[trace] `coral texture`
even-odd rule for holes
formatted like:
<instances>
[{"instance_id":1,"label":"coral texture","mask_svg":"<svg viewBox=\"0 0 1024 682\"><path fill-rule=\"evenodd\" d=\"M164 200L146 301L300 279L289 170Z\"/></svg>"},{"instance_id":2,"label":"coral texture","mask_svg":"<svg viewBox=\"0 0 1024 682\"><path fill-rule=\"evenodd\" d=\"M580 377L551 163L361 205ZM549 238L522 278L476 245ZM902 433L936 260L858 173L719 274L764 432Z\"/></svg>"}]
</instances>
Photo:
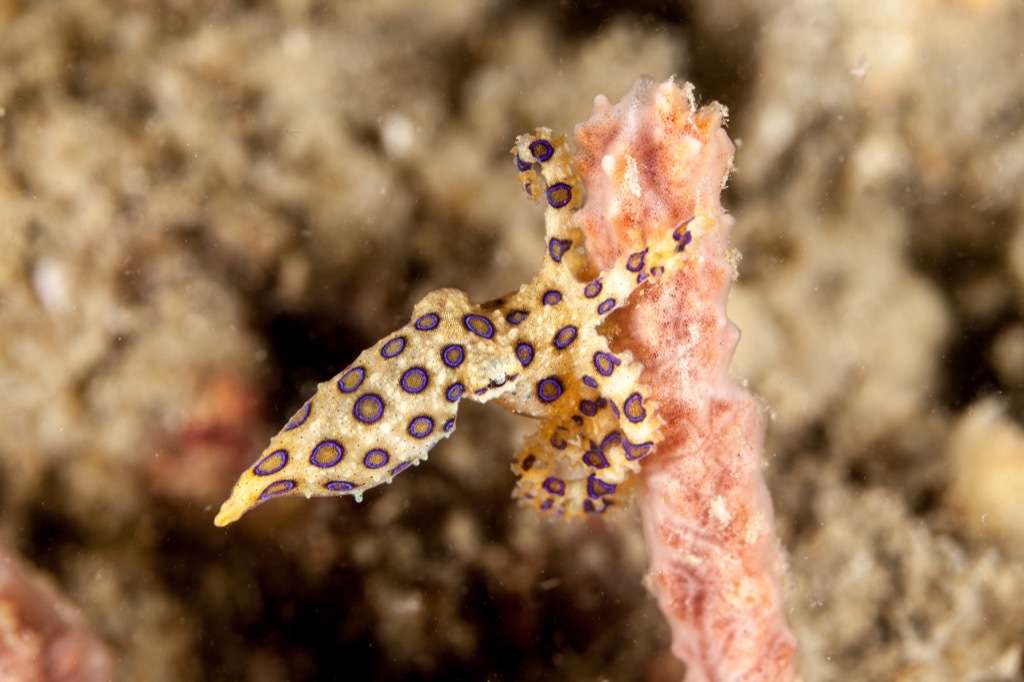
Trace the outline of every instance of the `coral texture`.
<instances>
[{"instance_id":1,"label":"coral texture","mask_svg":"<svg viewBox=\"0 0 1024 682\"><path fill-rule=\"evenodd\" d=\"M614 106L599 96L592 116L576 128L580 172L589 191L588 203L576 217L598 266L616 257L640 234L652 243L685 224L693 235L693 262L663 277L617 317L614 346L628 348L644 366L643 376L665 422L662 442L641 473L640 509L651 559L650 570L658 600L673 629L673 650L687 662L688 680L789 680L793 674L795 641L784 620L781 589L783 566L776 544L773 510L763 476L764 415L755 398L732 381L728 368L740 334L726 315L726 298L735 273L735 259L727 240L734 221L721 208L719 195L731 167L733 147L721 126L726 112L717 102L697 110L691 86L641 80Z\"/></svg>"}]
</instances>

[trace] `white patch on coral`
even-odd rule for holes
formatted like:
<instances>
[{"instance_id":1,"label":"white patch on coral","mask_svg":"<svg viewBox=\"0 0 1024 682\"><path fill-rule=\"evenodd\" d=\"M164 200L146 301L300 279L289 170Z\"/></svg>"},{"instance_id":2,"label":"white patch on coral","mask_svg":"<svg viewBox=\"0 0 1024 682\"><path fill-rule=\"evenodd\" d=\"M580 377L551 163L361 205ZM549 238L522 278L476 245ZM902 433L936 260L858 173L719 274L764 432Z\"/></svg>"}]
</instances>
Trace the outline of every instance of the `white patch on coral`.
<instances>
[{"instance_id":1,"label":"white patch on coral","mask_svg":"<svg viewBox=\"0 0 1024 682\"><path fill-rule=\"evenodd\" d=\"M639 198L642 193L638 166L636 160L632 155L625 154L626 168L626 172L624 176L624 183L628 191L634 196Z\"/></svg>"},{"instance_id":2,"label":"white patch on coral","mask_svg":"<svg viewBox=\"0 0 1024 682\"><path fill-rule=\"evenodd\" d=\"M723 528L727 526L732 519L732 515L729 511L725 499L720 495L714 497L711 501L709 510L711 515Z\"/></svg>"}]
</instances>

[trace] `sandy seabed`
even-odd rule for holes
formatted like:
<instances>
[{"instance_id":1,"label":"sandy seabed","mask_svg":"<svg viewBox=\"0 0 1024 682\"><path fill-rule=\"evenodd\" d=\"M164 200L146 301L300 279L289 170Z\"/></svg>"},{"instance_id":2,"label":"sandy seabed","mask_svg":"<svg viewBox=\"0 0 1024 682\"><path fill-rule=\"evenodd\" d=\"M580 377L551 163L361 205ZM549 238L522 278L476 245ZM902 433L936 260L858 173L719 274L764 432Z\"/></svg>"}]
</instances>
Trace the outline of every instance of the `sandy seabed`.
<instances>
[{"instance_id":1,"label":"sandy seabed","mask_svg":"<svg viewBox=\"0 0 1024 682\"><path fill-rule=\"evenodd\" d=\"M790 567L787 601L804 680L1024 680L1024 119L1024 6L1011 0L676 3L405 2L23 2L0 0L0 447L0 671L11 679L226 680L671 680L684 672L667 651L669 632L643 582L646 557L635 511L585 523L546 522L512 502L511 454L532 425L495 409L466 405L457 432L422 466L364 499L276 500L222 531L211 520L235 478L317 385L407 318L414 303L433 288L456 286L480 301L530 279L541 258L542 211L523 198L508 152L515 135L543 124L568 133L599 92L617 100L639 74L693 80L700 98L728 105L738 167L725 197L743 259L729 310L744 332L734 369L770 407L767 474Z\"/></svg>"}]
</instances>

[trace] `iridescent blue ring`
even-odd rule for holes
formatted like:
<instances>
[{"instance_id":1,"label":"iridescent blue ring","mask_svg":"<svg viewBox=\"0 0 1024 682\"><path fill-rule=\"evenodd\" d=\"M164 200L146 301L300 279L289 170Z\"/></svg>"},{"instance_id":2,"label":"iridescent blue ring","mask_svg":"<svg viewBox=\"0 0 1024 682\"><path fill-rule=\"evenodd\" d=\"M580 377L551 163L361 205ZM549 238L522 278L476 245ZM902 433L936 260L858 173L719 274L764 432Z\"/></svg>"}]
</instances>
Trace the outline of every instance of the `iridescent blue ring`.
<instances>
[{"instance_id":1,"label":"iridescent blue ring","mask_svg":"<svg viewBox=\"0 0 1024 682\"><path fill-rule=\"evenodd\" d=\"M554 345L560 350L564 349L571 344L577 338L577 327L572 325L568 325L557 332L553 341Z\"/></svg>"},{"instance_id":2,"label":"iridescent blue ring","mask_svg":"<svg viewBox=\"0 0 1024 682\"><path fill-rule=\"evenodd\" d=\"M427 331L435 329L439 323L439 316L434 313L427 313L416 320L414 327L418 330L423 331Z\"/></svg>"},{"instance_id":3,"label":"iridescent blue ring","mask_svg":"<svg viewBox=\"0 0 1024 682\"><path fill-rule=\"evenodd\" d=\"M287 431L294 429L302 425L306 421L309 416L311 411L311 407L310 403L306 403L300 410L296 412L283 429Z\"/></svg>"},{"instance_id":4,"label":"iridescent blue ring","mask_svg":"<svg viewBox=\"0 0 1024 682\"><path fill-rule=\"evenodd\" d=\"M507 314L506 319L508 323L513 325L517 325L524 321L528 316L528 312L523 310L514 310Z\"/></svg>"},{"instance_id":5,"label":"iridescent blue ring","mask_svg":"<svg viewBox=\"0 0 1024 682\"><path fill-rule=\"evenodd\" d=\"M450 402L457 402L462 396L465 388L463 384L456 382L449 386L446 391L446 399Z\"/></svg>"},{"instance_id":6,"label":"iridescent blue ring","mask_svg":"<svg viewBox=\"0 0 1024 682\"><path fill-rule=\"evenodd\" d=\"M556 377L548 377L538 382L536 392L539 400L545 403L552 402L561 396L564 390L561 381Z\"/></svg>"},{"instance_id":7,"label":"iridescent blue ring","mask_svg":"<svg viewBox=\"0 0 1024 682\"><path fill-rule=\"evenodd\" d=\"M523 342L517 345L516 350L516 355L522 366L525 367L529 366L534 358L534 348L528 343Z\"/></svg>"},{"instance_id":8,"label":"iridescent blue ring","mask_svg":"<svg viewBox=\"0 0 1024 682\"><path fill-rule=\"evenodd\" d=\"M568 204L572 199L572 187L565 183L557 183L548 187L546 194L547 201L552 208L561 208Z\"/></svg>"},{"instance_id":9,"label":"iridescent blue ring","mask_svg":"<svg viewBox=\"0 0 1024 682\"><path fill-rule=\"evenodd\" d=\"M530 153L540 162L545 162L552 156L554 149L549 141L542 139L537 139L528 145Z\"/></svg>"},{"instance_id":10,"label":"iridescent blue ring","mask_svg":"<svg viewBox=\"0 0 1024 682\"><path fill-rule=\"evenodd\" d=\"M380 354L386 359L390 359L395 357L402 353L406 344L405 337L399 336L387 342L381 349Z\"/></svg>"},{"instance_id":11,"label":"iridescent blue ring","mask_svg":"<svg viewBox=\"0 0 1024 682\"><path fill-rule=\"evenodd\" d=\"M543 305L556 305L562 300L562 296L560 292L556 290L549 290L543 295L542 300Z\"/></svg>"},{"instance_id":12,"label":"iridescent blue ring","mask_svg":"<svg viewBox=\"0 0 1024 682\"><path fill-rule=\"evenodd\" d=\"M643 404L643 400L640 394L635 392L627 398L623 405L623 412L629 421L635 423L642 422L646 416L646 410Z\"/></svg>"},{"instance_id":13,"label":"iridescent blue ring","mask_svg":"<svg viewBox=\"0 0 1024 682\"><path fill-rule=\"evenodd\" d=\"M431 417L424 415L416 417L410 421L408 428L408 433L415 438L425 438L433 432L434 426L434 421Z\"/></svg>"},{"instance_id":14,"label":"iridescent blue ring","mask_svg":"<svg viewBox=\"0 0 1024 682\"><path fill-rule=\"evenodd\" d=\"M429 376L423 368L418 367L414 367L407 370L402 376L400 380L400 386L406 392L412 394L416 394L420 393L426 389L429 383Z\"/></svg>"},{"instance_id":15,"label":"iridescent blue ring","mask_svg":"<svg viewBox=\"0 0 1024 682\"><path fill-rule=\"evenodd\" d=\"M563 480L553 477L549 477L543 482L543 487L550 495L561 496L565 494L565 483Z\"/></svg>"},{"instance_id":16,"label":"iridescent blue ring","mask_svg":"<svg viewBox=\"0 0 1024 682\"><path fill-rule=\"evenodd\" d=\"M567 249L571 247L573 241L569 240L553 238L549 241L548 250L549 254L553 261L557 263L560 263Z\"/></svg>"},{"instance_id":17,"label":"iridescent blue ring","mask_svg":"<svg viewBox=\"0 0 1024 682\"><path fill-rule=\"evenodd\" d=\"M487 317L477 314L468 314L463 319L464 325L467 330L483 338L488 339L492 338L494 331L493 325Z\"/></svg>"},{"instance_id":18,"label":"iridescent blue ring","mask_svg":"<svg viewBox=\"0 0 1024 682\"><path fill-rule=\"evenodd\" d=\"M385 450L378 448L374 448L367 452L363 459L363 463L367 468L374 469L378 469L386 465L390 459L390 455Z\"/></svg>"},{"instance_id":19,"label":"iridescent blue ring","mask_svg":"<svg viewBox=\"0 0 1024 682\"><path fill-rule=\"evenodd\" d=\"M263 500L284 494L295 488L295 481L289 480L278 480L268 485L261 494L259 499Z\"/></svg>"},{"instance_id":20,"label":"iridescent blue ring","mask_svg":"<svg viewBox=\"0 0 1024 682\"><path fill-rule=\"evenodd\" d=\"M365 424L372 424L380 420L384 413L385 407L383 400L377 394L365 394L358 399L353 408L353 415L361 422ZM368 409L375 410L375 412L369 414L369 416L364 416L363 412Z\"/></svg>"},{"instance_id":21,"label":"iridescent blue ring","mask_svg":"<svg viewBox=\"0 0 1024 682\"><path fill-rule=\"evenodd\" d=\"M615 492L617 486L606 483L597 478L595 474L591 474L588 479L588 483L587 487L589 496L594 499L597 499L605 495L611 494Z\"/></svg>"},{"instance_id":22,"label":"iridescent blue ring","mask_svg":"<svg viewBox=\"0 0 1024 682\"><path fill-rule=\"evenodd\" d=\"M310 456L309 460L312 465L322 468L329 468L334 466L344 457L344 447L339 443L332 440L325 440L315 447ZM322 455L326 455L325 460L318 459ZM333 453L327 453L328 449L333 450Z\"/></svg>"},{"instance_id":23,"label":"iridescent blue ring","mask_svg":"<svg viewBox=\"0 0 1024 682\"><path fill-rule=\"evenodd\" d=\"M274 474L284 468L288 461L288 454L286 450L282 449L278 449L261 459L252 469L253 473L259 476L265 476Z\"/></svg>"},{"instance_id":24,"label":"iridescent blue ring","mask_svg":"<svg viewBox=\"0 0 1024 682\"><path fill-rule=\"evenodd\" d=\"M462 364L465 355L464 348L460 345L456 344L452 344L445 347L442 351L442 358L445 364L451 368L457 368Z\"/></svg>"},{"instance_id":25,"label":"iridescent blue ring","mask_svg":"<svg viewBox=\"0 0 1024 682\"><path fill-rule=\"evenodd\" d=\"M356 484L346 481L329 481L323 486L328 490L335 492L344 492L349 491L355 488Z\"/></svg>"},{"instance_id":26,"label":"iridescent blue ring","mask_svg":"<svg viewBox=\"0 0 1024 682\"><path fill-rule=\"evenodd\" d=\"M361 385L365 378L365 370L361 367L355 367L343 373L338 381L339 390L344 393L350 393L358 389Z\"/></svg>"}]
</instances>

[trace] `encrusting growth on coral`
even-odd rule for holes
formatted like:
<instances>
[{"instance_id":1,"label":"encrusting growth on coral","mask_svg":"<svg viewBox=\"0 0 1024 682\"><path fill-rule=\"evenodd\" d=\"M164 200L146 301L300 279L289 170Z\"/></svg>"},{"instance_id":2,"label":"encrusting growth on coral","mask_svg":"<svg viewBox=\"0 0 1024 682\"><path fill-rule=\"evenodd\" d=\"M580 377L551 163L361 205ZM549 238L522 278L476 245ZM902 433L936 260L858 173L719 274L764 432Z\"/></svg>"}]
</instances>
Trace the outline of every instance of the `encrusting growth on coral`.
<instances>
[{"instance_id":1,"label":"encrusting growth on coral","mask_svg":"<svg viewBox=\"0 0 1024 682\"><path fill-rule=\"evenodd\" d=\"M565 140L544 127L518 138L512 153L528 196L546 201L546 250L540 274L517 291L478 305L455 289L434 291L416 305L409 324L384 338L316 392L241 477L214 521L224 527L264 500L285 496L352 495L356 498L427 457L430 448L453 431L459 400L495 401L511 411L541 420L516 457L517 499L546 513L571 516L599 512L628 500L637 478L655 592L674 633L674 651L688 664L688 680L790 680L795 644L781 614L780 557L776 548L771 503L761 475L764 421L754 398L731 382L727 371L739 334L725 314L725 301L736 267L727 240L732 221L720 206L719 195L731 165L733 147L721 127L726 111L717 103L697 110L690 86L641 80L616 107L599 97L593 115L575 130L581 153L571 159Z\"/></svg>"}]
</instances>

